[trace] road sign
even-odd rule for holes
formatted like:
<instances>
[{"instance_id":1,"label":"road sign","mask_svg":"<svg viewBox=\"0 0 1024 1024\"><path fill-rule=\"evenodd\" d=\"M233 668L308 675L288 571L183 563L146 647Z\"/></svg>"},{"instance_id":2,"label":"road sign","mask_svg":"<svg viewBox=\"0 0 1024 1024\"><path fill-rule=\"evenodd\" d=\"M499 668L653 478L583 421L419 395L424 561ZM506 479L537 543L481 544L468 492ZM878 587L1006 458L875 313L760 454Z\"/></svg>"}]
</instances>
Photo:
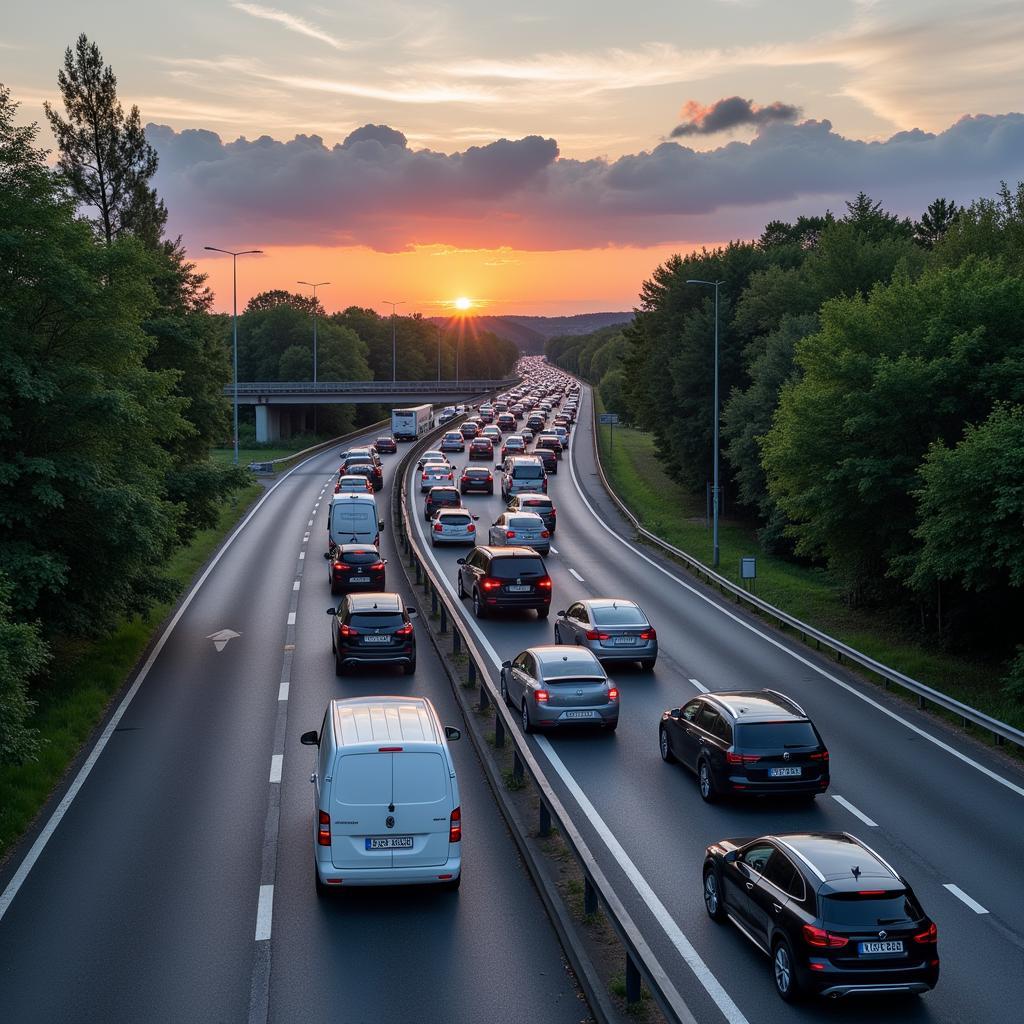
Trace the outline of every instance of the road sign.
<instances>
[{"instance_id":1,"label":"road sign","mask_svg":"<svg viewBox=\"0 0 1024 1024\"><path fill-rule=\"evenodd\" d=\"M598 415L600 424L619 424L619 415L615 413L602 413Z\"/></svg>"},{"instance_id":2,"label":"road sign","mask_svg":"<svg viewBox=\"0 0 1024 1024\"><path fill-rule=\"evenodd\" d=\"M740 562L740 574L742 579L752 579L756 578L756 559L753 557L741 557Z\"/></svg>"},{"instance_id":3,"label":"road sign","mask_svg":"<svg viewBox=\"0 0 1024 1024\"><path fill-rule=\"evenodd\" d=\"M207 636L207 638L213 640L216 652L221 652L231 639L238 638L241 634L229 629L223 629Z\"/></svg>"}]
</instances>

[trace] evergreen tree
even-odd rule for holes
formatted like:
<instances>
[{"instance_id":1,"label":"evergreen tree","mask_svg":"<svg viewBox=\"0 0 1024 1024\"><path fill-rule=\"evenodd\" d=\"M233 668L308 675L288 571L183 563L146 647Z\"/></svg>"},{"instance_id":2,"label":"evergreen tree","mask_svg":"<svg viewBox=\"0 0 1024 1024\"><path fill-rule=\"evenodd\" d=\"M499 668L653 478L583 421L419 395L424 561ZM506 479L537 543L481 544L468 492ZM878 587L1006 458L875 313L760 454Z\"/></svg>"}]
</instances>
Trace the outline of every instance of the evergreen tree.
<instances>
[{"instance_id":1,"label":"evergreen tree","mask_svg":"<svg viewBox=\"0 0 1024 1024\"><path fill-rule=\"evenodd\" d=\"M961 211L955 202L941 197L936 199L930 204L914 227L914 239L925 248L931 249L944 238L950 227Z\"/></svg>"}]
</instances>

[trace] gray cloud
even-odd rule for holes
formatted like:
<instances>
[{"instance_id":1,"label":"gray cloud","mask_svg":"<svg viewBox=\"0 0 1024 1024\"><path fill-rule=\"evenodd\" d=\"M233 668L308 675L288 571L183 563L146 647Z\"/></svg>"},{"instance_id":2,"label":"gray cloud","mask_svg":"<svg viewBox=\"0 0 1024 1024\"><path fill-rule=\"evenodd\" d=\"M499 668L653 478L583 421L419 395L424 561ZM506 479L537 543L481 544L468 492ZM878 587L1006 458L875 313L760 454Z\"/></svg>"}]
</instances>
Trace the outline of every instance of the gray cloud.
<instances>
[{"instance_id":1,"label":"gray cloud","mask_svg":"<svg viewBox=\"0 0 1024 1024\"><path fill-rule=\"evenodd\" d=\"M773 123L795 121L801 112L799 107L777 101L765 106L755 106L752 100L734 96L721 99L707 107L702 106L694 101L688 101L684 106L683 115L686 119L671 131L671 138L713 134L746 125L762 126Z\"/></svg>"},{"instance_id":2,"label":"gray cloud","mask_svg":"<svg viewBox=\"0 0 1024 1024\"><path fill-rule=\"evenodd\" d=\"M410 148L403 134L386 126L365 126L331 148L316 136L300 135L285 143L266 137L224 143L215 133L150 125L146 132L161 156L156 185L170 208L173 229L193 248L210 243L211 236L244 235L247 245L363 245L382 251L399 251L413 245L441 244L465 248L551 250L753 237L772 216L784 216L799 203L803 212L817 212L864 189L899 212L916 215L939 193L961 202L993 192L1000 179L1017 180L1024 165L1024 114L966 116L941 133L903 132L877 143L839 136L828 121L764 124L754 139L700 152L673 141L611 161L562 159L554 139L535 136L494 142L450 154Z\"/></svg>"}]
</instances>

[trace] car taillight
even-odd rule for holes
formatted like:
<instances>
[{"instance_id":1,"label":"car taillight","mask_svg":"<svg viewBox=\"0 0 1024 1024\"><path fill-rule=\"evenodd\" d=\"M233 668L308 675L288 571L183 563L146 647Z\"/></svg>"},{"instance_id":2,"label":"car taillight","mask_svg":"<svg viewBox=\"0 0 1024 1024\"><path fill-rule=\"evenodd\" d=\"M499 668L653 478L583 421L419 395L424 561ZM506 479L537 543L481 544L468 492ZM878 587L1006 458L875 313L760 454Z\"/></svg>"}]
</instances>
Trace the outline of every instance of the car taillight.
<instances>
[{"instance_id":1,"label":"car taillight","mask_svg":"<svg viewBox=\"0 0 1024 1024\"><path fill-rule=\"evenodd\" d=\"M435 522L433 526L433 532L443 532L443 525L439 522Z\"/></svg>"},{"instance_id":2,"label":"car taillight","mask_svg":"<svg viewBox=\"0 0 1024 1024\"><path fill-rule=\"evenodd\" d=\"M341 624L339 627L339 635L343 637L353 637L359 635L356 630L345 624Z\"/></svg>"},{"instance_id":3,"label":"car taillight","mask_svg":"<svg viewBox=\"0 0 1024 1024\"><path fill-rule=\"evenodd\" d=\"M467 525L467 531L471 533L475 533L475 524L471 523Z\"/></svg>"},{"instance_id":4,"label":"car taillight","mask_svg":"<svg viewBox=\"0 0 1024 1024\"><path fill-rule=\"evenodd\" d=\"M462 837L461 816L461 807L457 807L451 812L450 819L449 842L452 843L460 842Z\"/></svg>"},{"instance_id":5,"label":"car taillight","mask_svg":"<svg viewBox=\"0 0 1024 1024\"><path fill-rule=\"evenodd\" d=\"M556 517L557 513L556 509L552 507L549 511L549 513L552 518Z\"/></svg>"},{"instance_id":6,"label":"car taillight","mask_svg":"<svg viewBox=\"0 0 1024 1024\"><path fill-rule=\"evenodd\" d=\"M802 927L803 936L808 945L819 948L841 948L847 945L849 941L846 937L835 935L827 931L805 923Z\"/></svg>"},{"instance_id":7,"label":"car taillight","mask_svg":"<svg viewBox=\"0 0 1024 1024\"><path fill-rule=\"evenodd\" d=\"M318 837L317 841L319 846L331 846L330 816L326 811L320 810L318 820Z\"/></svg>"},{"instance_id":8,"label":"car taillight","mask_svg":"<svg viewBox=\"0 0 1024 1024\"><path fill-rule=\"evenodd\" d=\"M608 701L617 701L619 697L619 692L617 688L611 687L608 692Z\"/></svg>"},{"instance_id":9,"label":"car taillight","mask_svg":"<svg viewBox=\"0 0 1024 1024\"><path fill-rule=\"evenodd\" d=\"M549 692L543 689L534 690L534 696L535 702L540 703L545 702L549 700Z\"/></svg>"},{"instance_id":10,"label":"car taillight","mask_svg":"<svg viewBox=\"0 0 1024 1024\"><path fill-rule=\"evenodd\" d=\"M914 935L913 939L916 943L923 944L932 944L937 943L937 926L933 921L926 930Z\"/></svg>"},{"instance_id":11,"label":"car taillight","mask_svg":"<svg viewBox=\"0 0 1024 1024\"><path fill-rule=\"evenodd\" d=\"M815 760L825 761L829 761L829 753L826 749L826 751L811 753L810 755L810 759Z\"/></svg>"},{"instance_id":12,"label":"car taillight","mask_svg":"<svg viewBox=\"0 0 1024 1024\"><path fill-rule=\"evenodd\" d=\"M414 625L410 622L397 629L395 635L398 636L408 636L413 634L414 630Z\"/></svg>"},{"instance_id":13,"label":"car taillight","mask_svg":"<svg viewBox=\"0 0 1024 1024\"><path fill-rule=\"evenodd\" d=\"M542 538L546 538L550 537L550 533L548 530L543 530L541 533Z\"/></svg>"},{"instance_id":14,"label":"car taillight","mask_svg":"<svg viewBox=\"0 0 1024 1024\"><path fill-rule=\"evenodd\" d=\"M379 561L369 566L370 571L383 571L385 568L385 564L383 561Z\"/></svg>"},{"instance_id":15,"label":"car taillight","mask_svg":"<svg viewBox=\"0 0 1024 1024\"><path fill-rule=\"evenodd\" d=\"M517 535L516 534L514 530L507 530L506 533L507 538L513 538Z\"/></svg>"},{"instance_id":16,"label":"car taillight","mask_svg":"<svg viewBox=\"0 0 1024 1024\"><path fill-rule=\"evenodd\" d=\"M609 634L602 633L597 630L588 630L585 635L588 640L609 640Z\"/></svg>"},{"instance_id":17,"label":"car taillight","mask_svg":"<svg viewBox=\"0 0 1024 1024\"><path fill-rule=\"evenodd\" d=\"M548 487L547 480L545 479L542 483L542 492L546 494Z\"/></svg>"},{"instance_id":18,"label":"car taillight","mask_svg":"<svg viewBox=\"0 0 1024 1024\"><path fill-rule=\"evenodd\" d=\"M493 478L492 473L488 472L487 477L487 481L490 482L494 479Z\"/></svg>"},{"instance_id":19,"label":"car taillight","mask_svg":"<svg viewBox=\"0 0 1024 1024\"><path fill-rule=\"evenodd\" d=\"M468 483L470 479L468 475L464 474L463 474L460 479L461 484L462 483Z\"/></svg>"},{"instance_id":20,"label":"car taillight","mask_svg":"<svg viewBox=\"0 0 1024 1024\"><path fill-rule=\"evenodd\" d=\"M732 752L726 752L726 757L727 763L732 764L754 763L760 760L760 755L744 754L740 754Z\"/></svg>"},{"instance_id":21,"label":"car taillight","mask_svg":"<svg viewBox=\"0 0 1024 1024\"><path fill-rule=\"evenodd\" d=\"M351 566L345 563L337 561L333 563L333 567L335 570L342 571L350 570Z\"/></svg>"},{"instance_id":22,"label":"car taillight","mask_svg":"<svg viewBox=\"0 0 1024 1024\"><path fill-rule=\"evenodd\" d=\"M493 590L502 587L502 581L498 579L488 577L484 577L481 581L481 585L484 590Z\"/></svg>"},{"instance_id":23,"label":"car taillight","mask_svg":"<svg viewBox=\"0 0 1024 1024\"><path fill-rule=\"evenodd\" d=\"M538 580L536 584L538 588L548 590L552 589L552 582L550 576L545 576Z\"/></svg>"},{"instance_id":24,"label":"car taillight","mask_svg":"<svg viewBox=\"0 0 1024 1024\"><path fill-rule=\"evenodd\" d=\"M422 474L421 479L424 480L428 479L428 475L426 471L425 470Z\"/></svg>"},{"instance_id":25,"label":"car taillight","mask_svg":"<svg viewBox=\"0 0 1024 1024\"><path fill-rule=\"evenodd\" d=\"M643 640L654 640L658 637L655 629L651 628L640 633L639 637Z\"/></svg>"}]
</instances>

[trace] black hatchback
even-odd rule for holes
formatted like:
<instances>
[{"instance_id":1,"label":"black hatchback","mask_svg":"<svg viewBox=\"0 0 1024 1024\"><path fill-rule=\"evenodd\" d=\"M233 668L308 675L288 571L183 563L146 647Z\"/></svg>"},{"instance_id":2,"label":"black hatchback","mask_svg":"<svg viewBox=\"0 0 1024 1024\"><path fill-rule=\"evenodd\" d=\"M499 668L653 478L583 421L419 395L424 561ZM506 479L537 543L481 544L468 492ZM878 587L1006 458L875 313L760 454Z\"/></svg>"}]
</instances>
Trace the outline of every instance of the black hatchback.
<instances>
[{"instance_id":1,"label":"black hatchback","mask_svg":"<svg viewBox=\"0 0 1024 1024\"><path fill-rule=\"evenodd\" d=\"M327 614L333 617L332 640L336 675L341 676L349 666L364 664L401 664L406 675L414 674L416 663L416 648L414 628L410 617L416 615L416 610L405 605L401 595L394 593L348 594L339 606L327 609Z\"/></svg>"},{"instance_id":2,"label":"black hatchback","mask_svg":"<svg viewBox=\"0 0 1024 1024\"><path fill-rule=\"evenodd\" d=\"M508 546L497 547L479 546L469 557L458 559L457 591L460 598L470 597L476 618L484 618L492 612L501 609L536 609L539 618L548 618L552 595L552 582L542 558L532 548Z\"/></svg>"},{"instance_id":3,"label":"black hatchback","mask_svg":"<svg viewBox=\"0 0 1024 1024\"><path fill-rule=\"evenodd\" d=\"M809 802L830 785L829 752L816 728L796 701L776 691L765 689L754 691L717 691L701 695L681 707L664 712L659 727L660 756L667 762L679 762L696 773L702 798L709 803L724 795L792 795Z\"/></svg>"},{"instance_id":4,"label":"black hatchback","mask_svg":"<svg viewBox=\"0 0 1024 1024\"><path fill-rule=\"evenodd\" d=\"M332 594L366 591L381 591L385 589L386 563L375 546L367 544L352 543L334 546L331 551L324 553L324 557L328 562L329 580Z\"/></svg>"},{"instance_id":5,"label":"black hatchback","mask_svg":"<svg viewBox=\"0 0 1024 1024\"><path fill-rule=\"evenodd\" d=\"M732 921L746 938L771 959L771 973L778 995L789 1003L805 993L834 998L866 994L921 994L934 988L940 976L936 925L925 913L907 880L870 847L848 833L806 832L720 840L707 848L702 871L702 891L707 914L716 922Z\"/></svg>"}]
</instances>

